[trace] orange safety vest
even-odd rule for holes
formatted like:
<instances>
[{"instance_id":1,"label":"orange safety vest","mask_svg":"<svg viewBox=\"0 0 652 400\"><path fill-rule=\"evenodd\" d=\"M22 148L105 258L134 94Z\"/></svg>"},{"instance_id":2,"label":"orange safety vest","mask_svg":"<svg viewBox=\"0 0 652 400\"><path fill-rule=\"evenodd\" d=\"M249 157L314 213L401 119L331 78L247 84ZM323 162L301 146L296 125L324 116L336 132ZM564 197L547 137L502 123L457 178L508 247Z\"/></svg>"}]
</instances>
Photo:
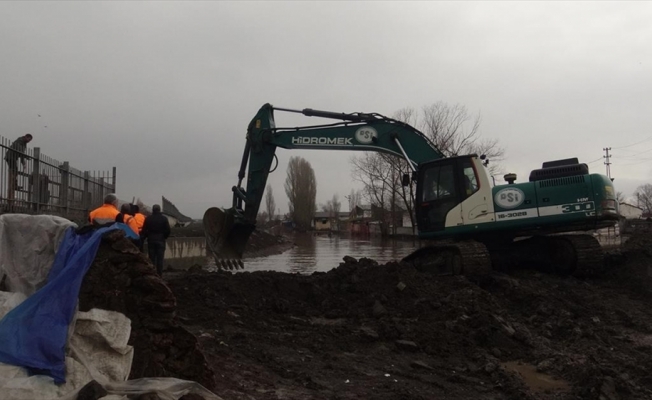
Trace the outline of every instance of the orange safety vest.
<instances>
[{"instance_id":1,"label":"orange safety vest","mask_svg":"<svg viewBox=\"0 0 652 400\"><path fill-rule=\"evenodd\" d=\"M94 210L90 212L89 217L89 221L93 224L98 224L100 225L108 223L115 222L115 218L119 213L118 209L112 204L103 204L103 205Z\"/></svg>"},{"instance_id":2,"label":"orange safety vest","mask_svg":"<svg viewBox=\"0 0 652 400\"><path fill-rule=\"evenodd\" d=\"M138 229L135 233L139 234L142 232L142 228L144 224L145 218L146 218L144 214L140 213L136 213L133 217L136 223Z\"/></svg>"},{"instance_id":3,"label":"orange safety vest","mask_svg":"<svg viewBox=\"0 0 652 400\"><path fill-rule=\"evenodd\" d=\"M133 231L135 233L139 236L139 231L137 223L135 217L127 214L124 214L123 218L124 224L125 224L130 227Z\"/></svg>"}]
</instances>

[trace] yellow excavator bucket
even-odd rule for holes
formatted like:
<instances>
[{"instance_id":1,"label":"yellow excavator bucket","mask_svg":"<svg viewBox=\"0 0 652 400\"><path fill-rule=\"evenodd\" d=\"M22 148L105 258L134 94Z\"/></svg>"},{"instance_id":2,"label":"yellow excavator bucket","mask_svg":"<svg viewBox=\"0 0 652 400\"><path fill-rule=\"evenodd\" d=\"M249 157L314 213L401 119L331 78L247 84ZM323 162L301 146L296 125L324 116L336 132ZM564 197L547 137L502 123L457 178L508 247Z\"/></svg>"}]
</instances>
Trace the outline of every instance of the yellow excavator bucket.
<instances>
[{"instance_id":1,"label":"yellow excavator bucket","mask_svg":"<svg viewBox=\"0 0 652 400\"><path fill-rule=\"evenodd\" d=\"M203 220L204 229L208 250L215 259L216 265L219 269L235 269L244 268L242 257L248 239L255 227L253 224L245 223L238 220L237 213L234 209L223 210L216 207L212 207L207 210L204 215Z\"/></svg>"}]
</instances>

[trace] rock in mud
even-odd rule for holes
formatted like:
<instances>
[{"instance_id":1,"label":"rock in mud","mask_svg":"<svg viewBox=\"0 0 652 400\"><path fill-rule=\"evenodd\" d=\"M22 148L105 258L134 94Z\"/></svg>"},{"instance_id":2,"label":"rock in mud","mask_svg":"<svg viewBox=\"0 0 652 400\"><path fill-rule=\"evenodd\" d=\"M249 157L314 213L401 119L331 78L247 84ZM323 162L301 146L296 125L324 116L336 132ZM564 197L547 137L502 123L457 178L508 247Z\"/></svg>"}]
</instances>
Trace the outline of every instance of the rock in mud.
<instances>
[{"instance_id":1,"label":"rock in mud","mask_svg":"<svg viewBox=\"0 0 652 400\"><path fill-rule=\"evenodd\" d=\"M387 309L377 300L376 300L373 307L372 312L373 316L378 317L379 317L383 316L387 314Z\"/></svg>"},{"instance_id":2,"label":"rock in mud","mask_svg":"<svg viewBox=\"0 0 652 400\"><path fill-rule=\"evenodd\" d=\"M406 351L415 352L419 351L419 347L415 342L406 340L396 340L395 343L399 349Z\"/></svg>"},{"instance_id":3,"label":"rock in mud","mask_svg":"<svg viewBox=\"0 0 652 400\"><path fill-rule=\"evenodd\" d=\"M77 400L97 400L105 397L108 393L97 381L93 380L88 383L80 389L77 395Z\"/></svg>"}]
</instances>

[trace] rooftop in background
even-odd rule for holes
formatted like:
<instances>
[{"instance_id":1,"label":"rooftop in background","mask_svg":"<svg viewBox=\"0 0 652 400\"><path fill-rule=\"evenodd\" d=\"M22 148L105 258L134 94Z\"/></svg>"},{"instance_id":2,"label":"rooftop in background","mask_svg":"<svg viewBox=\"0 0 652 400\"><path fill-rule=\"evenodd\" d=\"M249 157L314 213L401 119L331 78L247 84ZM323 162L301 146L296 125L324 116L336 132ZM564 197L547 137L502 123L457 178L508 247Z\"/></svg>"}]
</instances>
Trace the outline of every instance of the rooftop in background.
<instances>
[{"instance_id":1,"label":"rooftop in background","mask_svg":"<svg viewBox=\"0 0 652 400\"><path fill-rule=\"evenodd\" d=\"M167 199L162 195L162 213L174 217L178 221L184 223L193 221L193 219L182 214L172 202Z\"/></svg>"}]
</instances>

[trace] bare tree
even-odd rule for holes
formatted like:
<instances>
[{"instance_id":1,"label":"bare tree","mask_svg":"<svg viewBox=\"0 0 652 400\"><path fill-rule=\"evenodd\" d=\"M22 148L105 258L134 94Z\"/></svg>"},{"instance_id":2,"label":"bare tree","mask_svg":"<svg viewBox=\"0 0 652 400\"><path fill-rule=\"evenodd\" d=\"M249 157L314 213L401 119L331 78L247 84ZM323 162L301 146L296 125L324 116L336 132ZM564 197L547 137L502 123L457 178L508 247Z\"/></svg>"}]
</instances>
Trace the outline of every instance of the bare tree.
<instances>
[{"instance_id":1,"label":"bare tree","mask_svg":"<svg viewBox=\"0 0 652 400\"><path fill-rule=\"evenodd\" d=\"M616 196L616 198L617 202L621 204L625 202L626 200L626 199L623 192L621 191L617 191Z\"/></svg>"},{"instance_id":2,"label":"bare tree","mask_svg":"<svg viewBox=\"0 0 652 400\"><path fill-rule=\"evenodd\" d=\"M363 196L377 209L382 210L386 210L389 205L389 200L391 193L392 171L382 154L367 152L360 156L352 157L351 162L354 167L352 174L353 179L363 183L364 187L363 192ZM378 213L373 217L383 223L381 225L384 235L387 222L385 213Z\"/></svg>"},{"instance_id":3,"label":"bare tree","mask_svg":"<svg viewBox=\"0 0 652 400\"><path fill-rule=\"evenodd\" d=\"M492 175L500 174L499 162L504 158L504 150L496 139L481 138L480 133L481 114L472 116L466 107L460 104L450 105L442 101L423 107L423 116L417 125L434 143L441 152L447 157L468 154L485 155L490 161L489 170ZM418 120L418 117L412 118Z\"/></svg>"},{"instance_id":4,"label":"bare tree","mask_svg":"<svg viewBox=\"0 0 652 400\"><path fill-rule=\"evenodd\" d=\"M351 189L349 196L345 196L345 197L348 201L349 212L353 212L356 207L361 204L362 198L362 194L360 190L357 190Z\"/></svg>"},{"instance_id":5,"label":"bare tree","mask_svg":"<svg viewBox=\"0 0 652 400\"><path fill-rule=\"evenodd\" d=\"M274 199L272 187L268 184L266 191L265 199L266 209L270 221L274 221L274 215L276 208L275 199Z\"/></svg>"},{"instance_id":6,"label":"bare tree","mask_svg":"<svg viewBox=\"0 0 652 400\"><path fill-rule=\"evenodd\" d=\"M265 211L263 211L258 213L256 222L258 226L262 227L266 224L269 219L268 217L268 213Z\"/></svg>"},{"instance_id":7,"label":"bare tree","mask_svg":"<svg viewBox=\"0 0 652 400\"><path fill-rule=\"evenodd\" d=\"M339 198L338 194L334 194L332 200L331 199L332 210L334 217L338 217L341 209L341 202Z\"/></svg>"},{"instance_id":8,"label":"bare tree","mask_svg":"<svg viewBox=\"0 0 652 400\"><path fill-rule=\"evenodd\" d=\"M420 126L424 132L446 156L454 156L466 153L469 148L477 141L481 119L479 114L474 117L470 116L466 107L460 104L452 105L439 101L431 105L423 107L423 115Z\"/></svg>"},{"instance_id":9,"label":"bare tree","mask_svg":"<svg viewBox=\"0 0 652 400\"><path fill-rule=\"evenodd\" d=\"M652 184L645 184L637 187L634 193L634 196L636 199L639 207L643 208L644 212L648 213L652 212Z\"/></svg>"},{"instance_id":10,"label":"bare tree","mask_svg":"<svg viewBox=\"0 0 652 400\"><path fill-rule=\"evenodd\" d=\"M339 230L339 215L341 207L341 203L339 200L338 194L334 194L332 199L325 204L321 205L322 211L327 212L330 220L331 228L335 230Z\"/></svg>"},{"instance_id":11,"label":"bare tree","mask_svg":"<svg viewBox=\"0 0 652 400\"><path fill-rule=\"evenodd\" d=\"M316 209L315 199L317 186L314 171L309 162L300 157L296 156L290 158L287 170L287 175L285 183L285 191L289 201L289 211L297 227L304 230L309 228Z\"/></svg>"}]
</instances>

